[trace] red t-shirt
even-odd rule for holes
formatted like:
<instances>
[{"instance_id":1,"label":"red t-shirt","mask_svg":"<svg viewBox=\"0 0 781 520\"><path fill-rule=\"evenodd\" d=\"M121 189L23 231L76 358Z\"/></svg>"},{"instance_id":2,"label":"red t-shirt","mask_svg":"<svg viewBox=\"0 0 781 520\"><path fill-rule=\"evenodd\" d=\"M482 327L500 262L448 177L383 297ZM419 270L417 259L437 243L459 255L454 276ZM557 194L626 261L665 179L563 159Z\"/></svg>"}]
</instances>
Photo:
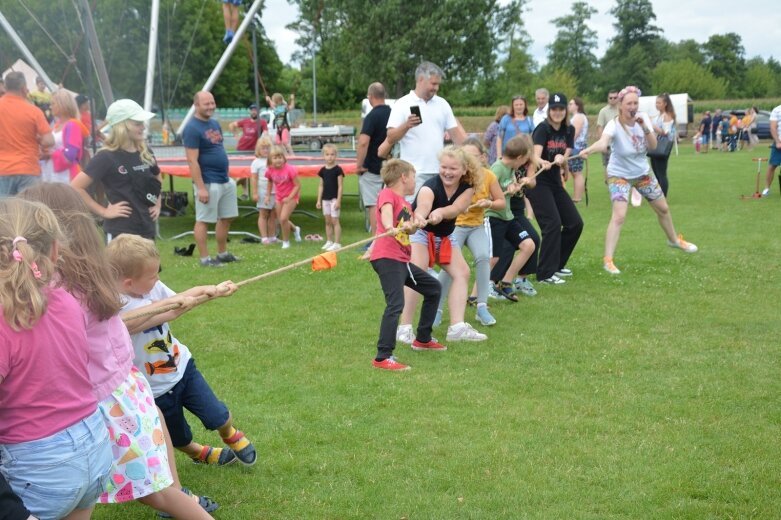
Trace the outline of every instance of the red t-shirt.
<instances>
[{"instance_id":1,"label":"red t-shirt","mask_svg":"<svg viewBox=\"0 0 781 520\"><path fill-rule=\"evenodd\" d=\"M285 163L282 168L277 169L270 166L266 169L265 178L272 181L275 192L275 199L278 203L291 194L295 187L295 180L298 175L296 168L288 163ZM296 199L296 203L300 198L300 192Z\"/></svg>"},{"instance_id":2,"label":"red t-shirt","mask_svg":"<svg viewBox=\"0 0 781 520\"><path fill-rule=\"evenodd\" d=\"M235 123L242 129L242 135L237 144L236 149L239 151L254 151L257 140L262 133L268 131L268 129L266 121L260 118L254 120L250 118L246 118Z\"/></svg>"},{"instance_id":3,"label":"red t-shirt","mask_svg":"<svg viewBox=\"0 0 781 520\"><path fill-rule=\"evenodd\" d=\"M406 263L410 261L411 255L411 249L408 235L401 233L396 236L388 236L377 238L374 242L372 249L370 260L385 259L391 259ZM393 221L393 227L397 227L402 218L405 222L410 222L412 215L412 209L410 203L389 188L385 188L380 191L377 201L376 210L377 233L382 234L388 230L382 225L381 208L387 204L392 205Z\"/></svg>"}]
</instances>

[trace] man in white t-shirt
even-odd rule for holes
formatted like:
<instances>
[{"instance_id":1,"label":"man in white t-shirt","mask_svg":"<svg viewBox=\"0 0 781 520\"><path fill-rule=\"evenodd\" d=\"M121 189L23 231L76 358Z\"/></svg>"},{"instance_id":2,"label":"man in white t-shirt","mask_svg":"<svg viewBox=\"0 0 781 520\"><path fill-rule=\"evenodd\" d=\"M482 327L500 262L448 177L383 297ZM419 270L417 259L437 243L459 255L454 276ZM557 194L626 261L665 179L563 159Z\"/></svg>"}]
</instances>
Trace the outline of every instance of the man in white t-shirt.
<instances>
[{"instance_id":1,"label":"man in white t-shirt","mask_svg":"<svg viewBox=\"0 0 781 520\"><path fill-rule=\"evenodd\" d=\"M781 121L781 104L772 110L770 117L770 131L773 142L771 145L771 151L768 164L768 168L766 178L766 186L762 193L763 198L769 196L771 186L776 168L781 164L781 138L779 125ZM781 183L781 179L778 181Z\"/></svg>"},{"instance_id":2,"label":"man in white t-shirt","mask_svg":"<svg viewBox=\"0 0 781 520\"><path fill-rule=\"evenodd\" d=\"M535 127L547 118L549 95L550 97L549 91L544 88L540 88L535 91L535 99L537 106L533 113L533 123Z\"/></svg>"},{"instance_id":3,"label":"man in white t-shirt","mask_svg":"<svg viewBox=\"0 0 781 520\"><path fill-rule=\"evenodd\" d=\"M387 125L387 144L400 143L400 158L414 165L416 172L416 193L425 181L437 175L439 170L438 152L444 147L444 136L447 131L453 142L458 145L466 138L465 132L456 119L448 102L437 95L444 73L436 64L424 61L417 68L415 73L416 83L415 89L399 99L393 105Z\"/></svg>"}]
</instances>

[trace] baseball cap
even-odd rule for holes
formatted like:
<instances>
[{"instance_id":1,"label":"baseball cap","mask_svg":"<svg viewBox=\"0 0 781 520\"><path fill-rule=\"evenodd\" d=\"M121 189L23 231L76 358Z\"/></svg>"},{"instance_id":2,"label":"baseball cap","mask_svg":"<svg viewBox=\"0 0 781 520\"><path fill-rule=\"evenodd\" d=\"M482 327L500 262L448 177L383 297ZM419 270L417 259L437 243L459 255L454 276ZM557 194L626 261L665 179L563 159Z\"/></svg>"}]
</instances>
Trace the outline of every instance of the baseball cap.
<instances>
[{"instance_id":1,"label":"baseball cap","mask_svg":"<svg viewBox=\"0 0 781 520\"><path fill-rule=\"evenodd\" d=\"M255 103L253 103L248 106L248 107L249 110L256 109L257 111L258 107Z\"/></svg>"},{"instance_id":2,"label":"baseball cap","mask_svg":"<svg viewBox=\"0 0 781 520\"><path fill-rule=\"evenodd\" d=\"M120 99L111 104L108 108L106 115L106 125L104 132L108 130L112 126L126 120L144 122L155 117L154 113L146 111L137 103L130 99Z\"/></svg>"},{"instance_id":3,"label":"baseball cap","mask_svg":"<svg viewBox=\"0 0 781 520\"><path fill-rule=\"evenodd\" d=\"M550 96L549 101L549 108L567 108L568 101L565 95L561 93L555 93Z\"/></svg>"},{"instance_id":4,"label":"baseball cap","mask_svg":"<svg viewBox=\"0 0 781 520\"><path fill-rule=\"evenodd\" d=\"M77 106L79 106L83 104L88 101L89 101L89 97L83 94L78 94L75 99Z\"/></svg>"}]
</instances>

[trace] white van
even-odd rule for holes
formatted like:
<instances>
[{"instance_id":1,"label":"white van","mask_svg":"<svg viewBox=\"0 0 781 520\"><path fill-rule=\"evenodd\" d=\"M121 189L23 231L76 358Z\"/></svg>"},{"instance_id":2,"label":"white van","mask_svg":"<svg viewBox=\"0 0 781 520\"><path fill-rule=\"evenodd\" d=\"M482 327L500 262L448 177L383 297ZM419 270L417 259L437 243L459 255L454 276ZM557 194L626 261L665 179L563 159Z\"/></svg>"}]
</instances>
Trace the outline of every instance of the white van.
<instances>
[{"instance_id":1,"label":"white van","mask_svg":"<svg viewBox=\"0 0 781 520\"><path fill-rule=\"evenodd\" d=\"M670 94L671 101L676 114L676 126L679 136L685 138L688 133L688 124L694 122L694 112L692 100L687 93L680 93L678 94ZM643 96L639 98L639 111L647 113L651 118L655 118L660 114L655 106L657 95Z\"/></svg>"}]
</instances>

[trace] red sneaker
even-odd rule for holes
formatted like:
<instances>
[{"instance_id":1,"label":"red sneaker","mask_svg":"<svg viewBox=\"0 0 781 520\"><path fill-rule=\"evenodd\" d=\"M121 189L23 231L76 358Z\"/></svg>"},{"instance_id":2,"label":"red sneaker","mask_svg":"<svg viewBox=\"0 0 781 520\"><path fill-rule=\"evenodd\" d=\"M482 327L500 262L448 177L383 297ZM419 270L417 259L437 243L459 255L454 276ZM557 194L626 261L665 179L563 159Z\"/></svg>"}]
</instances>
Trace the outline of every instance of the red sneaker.
<instances>
[{"instance_id":1,"label":"red sneaker","mask_svg":"<svg viewBox=\"0 0 781 520\"><path fill-rule=\"evenodd\" d=\"M409 370L411 367L407 365L400 363L393 357L389 357L381 361L373 360L372 365L376 368L395 371Z\"/></svg>"},{"instance_id":2,"label":"red sneaker","mask_svg":"<svg viewBox=\"0 0 781 520\"><path fill-rule=\"evenodd\" d=\"M427 343L421 342L416 339L412 342L411 347L413 350L420 351L443 351L447 350L447 347L439 343L433 338Z\"/></svg>"}]
</instances>

